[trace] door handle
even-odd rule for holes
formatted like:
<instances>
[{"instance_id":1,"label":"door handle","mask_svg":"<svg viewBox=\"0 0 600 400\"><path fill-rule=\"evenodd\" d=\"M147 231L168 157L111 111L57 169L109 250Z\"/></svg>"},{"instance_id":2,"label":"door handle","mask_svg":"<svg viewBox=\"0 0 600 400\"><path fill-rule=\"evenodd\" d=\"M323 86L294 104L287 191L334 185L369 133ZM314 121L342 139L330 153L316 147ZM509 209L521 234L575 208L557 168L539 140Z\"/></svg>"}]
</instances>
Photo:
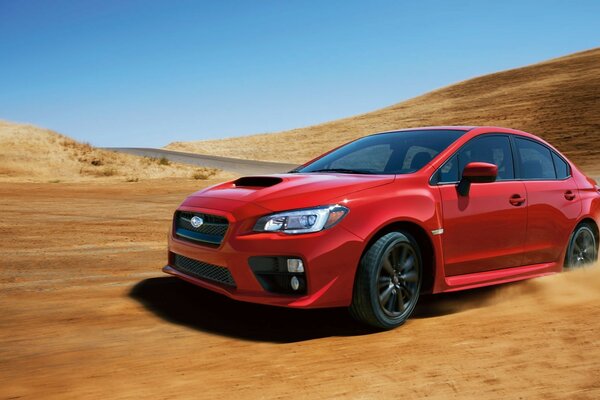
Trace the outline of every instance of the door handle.
<instances>
[{"instance_id":1,"label":"door handle","mask_svg":"<svg viewBox=\"0 0 600 400\"><path fill-rule=\"evenodd\" d=\"M514 194L509 200L510 203L514 206L519 206L523 204L526 200L525 198L518 194Z\"/></svg>"},{"instance_id":2,"label":"door handle","mask_svg":"<svg viewBox=\"0 0 600 400\"><path fill-rule=\"evenodd\" d=\"M574 200L576 196L571 190L569 190L564 193L565 200L566 199L570 201Z\"/></svg>"}]
</instances>

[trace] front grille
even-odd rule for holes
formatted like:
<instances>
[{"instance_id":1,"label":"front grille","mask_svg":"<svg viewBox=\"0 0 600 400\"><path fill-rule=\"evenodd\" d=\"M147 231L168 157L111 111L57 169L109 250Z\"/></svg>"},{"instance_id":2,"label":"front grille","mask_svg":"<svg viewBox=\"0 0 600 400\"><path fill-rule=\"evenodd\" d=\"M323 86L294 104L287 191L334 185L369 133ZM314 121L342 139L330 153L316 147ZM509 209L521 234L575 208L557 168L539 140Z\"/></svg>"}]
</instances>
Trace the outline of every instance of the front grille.
<instances>
[{"instance_id":1,"label":"front grille","mask_svg":"<svg viewBox=\"0 0 600 400\"><path fill-rule=\"evenodd\" d=\"M205 244L217 246L221 244L229 226L228 220L223 217L215 215L182 211L177 211L175 215L174 222L175 235L179 238L194 242L199 242ZM203 224L196 228L191 225L191 220L195 215L203 220Z\"/></svg>"},{"instance_id":2,"label":"front grille","mask_svg":"<svg viewBox=\"0 0 600 400\"><path fill-rule=\"evenodd\" d=\"M181 272L199 279L208 280L226 285L235 287L236 285L234 280L231 274L227 268L222 267L196 260L188 258L182 255L174 254L174 262L172 266L175 269Z\"/></svg>"}]
</instances>

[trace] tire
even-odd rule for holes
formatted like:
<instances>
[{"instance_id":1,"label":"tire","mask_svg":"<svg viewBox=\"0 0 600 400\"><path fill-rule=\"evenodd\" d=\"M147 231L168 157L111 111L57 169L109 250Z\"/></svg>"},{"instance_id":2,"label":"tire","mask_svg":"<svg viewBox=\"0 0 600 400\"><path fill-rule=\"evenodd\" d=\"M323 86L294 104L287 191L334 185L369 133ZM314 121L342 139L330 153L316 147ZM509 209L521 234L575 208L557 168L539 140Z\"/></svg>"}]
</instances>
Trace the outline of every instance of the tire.
<instances>
[{"instance_id":1,"label":"tire","mask_svg":"<svg viewBox=\"0 0 600 400\"><path fill-rule=\"evenodd\" d=\"M588 222L585 222L578 225L573 232L570 238L565 259L565 267L571 269L581 268L596 262L598 258L598 238L596 234L595 226Z\"/></svg>"},{"instance_id":2,"label":"tire","mask_svg":"<svg viewBox=\"0 0 600 400\"><path fill-rule=\"evenodd\" d=\"M352 303L350 307L350 313L357 320L373 327L386 330L400 326L408 319L414 310L418 300L422 282L422 261L421 254L418 244L410 234L403 232L392 232L383 236L373 243L363 256L360 262L356 276Z\"/></svg>"}]
</instances>

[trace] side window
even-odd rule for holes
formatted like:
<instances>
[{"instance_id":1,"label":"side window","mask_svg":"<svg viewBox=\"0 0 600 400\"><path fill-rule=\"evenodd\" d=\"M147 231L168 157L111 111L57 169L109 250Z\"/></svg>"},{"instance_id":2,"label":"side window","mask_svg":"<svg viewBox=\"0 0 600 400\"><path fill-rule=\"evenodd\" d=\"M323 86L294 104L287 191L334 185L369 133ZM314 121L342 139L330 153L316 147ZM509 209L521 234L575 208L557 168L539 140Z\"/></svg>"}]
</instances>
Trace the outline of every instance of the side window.
<instances>
[{"instance_id":1,"label":"side window","mask_svg":"<svg viewBox=\"0 0 600 400\"><path fill-rule=\"evenodd\" d=\"M513 164L512 152L508 136L493 136L484 136L476 139L468 143L458 152L458 169L459 175L466 165L471 162L484 162L494 164L498 167L498 175L497 180L510 180L515 178Z\"/></svg>"},{"instance_id":2,"label":"side window","mask_svg":"<svg viewBox=\"0 0 600 400\"><path fill-rule=\"evenodd\" d=\"M556 179L556 171L555 173L553 158L550 150L544 146L531 140L515 138L521 177L523 179Z\"/></svg>"},{"instance_id":3,"label":"side window","mask_svg":"<svg viewBox=\"0 0 600 400\"><path fill-rule=\"evenodd\" d=\"M514 172L512 152L509 138L506 136L495 135L476 138L467 143L464 147L459 150L458 154L453 156L442 166L438 172L438 182L443 183L456 182L460 180L462 171L467 164L471 162L485 162L495 164L498 168L498 176L497 180L511 180L515 178Z\"/></svg>"},{"instance_id":4,"label":"side window","mask_svg":"<svg viewBox=\"0 0 600 400\"><path fill-rule=\"evenodd\" d=\"M556 153L552 152L552 156L553 158L556 175L558 179L565 179L570 175L569 170L569 168L566 162L559 156Z\"/></svg>"},{"instance_id":5,"label":"side window","mask_svg":"<svg viewBox=\"0 0 600 400\"><path fill-rule=\"evenodd\" d=\"M442 183L444 182L448 183L449 182L455 182L459 181L457 155L452 156L439 170L438 175L438 182Z\"/></svg>"}]
</instances>

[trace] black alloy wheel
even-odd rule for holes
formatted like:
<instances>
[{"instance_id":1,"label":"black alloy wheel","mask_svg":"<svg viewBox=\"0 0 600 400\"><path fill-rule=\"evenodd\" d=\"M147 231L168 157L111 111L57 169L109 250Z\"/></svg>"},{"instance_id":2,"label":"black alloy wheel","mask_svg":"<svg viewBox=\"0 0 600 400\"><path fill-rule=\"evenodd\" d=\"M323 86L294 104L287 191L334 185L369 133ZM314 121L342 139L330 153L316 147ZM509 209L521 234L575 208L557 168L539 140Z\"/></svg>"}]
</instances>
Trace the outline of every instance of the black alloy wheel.
<instances>
[{"instance_id":1,"label":"black alloy wheel","mask_svg":"<svg viewBox=\"0 0 600 400\"><path fill-rule=\"evenodd\" d=\"M388 249L382 260L379 270L378 279L379 303L385 313L392 317L398 317L409 307L415 296L418 282L417 256L414 249L410 243L401 242Z\"/></svg>"},{"instance_id":2,"label":"black alloy wheel","mask_svg":"<svg viewBox=\"0 0 600 400\"><path fill-rule=\"evenodd\" d=\"M571 237L567 251L566 260L566 266L569 268L580 268L593 263L598 259L598 243L594 227L588 223L582 223L575 229Z\"/></svg>"},{"instance_id":3,"label":"black alloy wheel","mask_svg":"<svg viewBox=\"0 0 600 400\"><path fill-rule=\"evenodd\" d=\"M360 263L356 278L353 300L350 311L355 318L364 323L380 329L391 329L404 323L413 312L418 300L422 281L422 262L419 247L417 243L410 234L403 232L391 232L381 237L367 250Z\"/></svg>"}]
</instances>

